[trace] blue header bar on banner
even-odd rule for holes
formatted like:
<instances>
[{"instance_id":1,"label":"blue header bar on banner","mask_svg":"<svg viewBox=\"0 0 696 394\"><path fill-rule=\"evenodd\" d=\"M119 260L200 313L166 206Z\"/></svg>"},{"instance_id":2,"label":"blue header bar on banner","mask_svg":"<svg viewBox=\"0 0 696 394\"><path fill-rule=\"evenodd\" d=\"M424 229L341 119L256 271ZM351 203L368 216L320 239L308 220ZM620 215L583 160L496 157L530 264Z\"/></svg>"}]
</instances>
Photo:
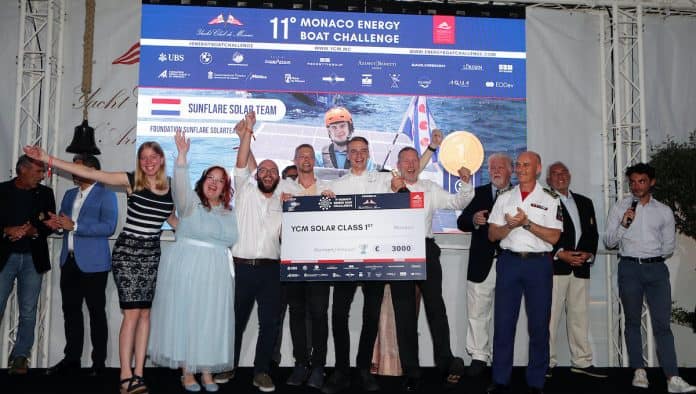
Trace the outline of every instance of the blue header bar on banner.
<instances>
[{"instance_id":1,"label":"blue header bar on banner","mask_svg":"<svg viewBox=\"0 0 696 394\"><path fill-rule=\"evenodd\" d=\"M142 24L140 86L152 87L206 89L407 95L431 95L462 97L494 97L525 99L525 20L428 15L369 14L235 8L143 5Z\"/></svg>"}]
</instances>

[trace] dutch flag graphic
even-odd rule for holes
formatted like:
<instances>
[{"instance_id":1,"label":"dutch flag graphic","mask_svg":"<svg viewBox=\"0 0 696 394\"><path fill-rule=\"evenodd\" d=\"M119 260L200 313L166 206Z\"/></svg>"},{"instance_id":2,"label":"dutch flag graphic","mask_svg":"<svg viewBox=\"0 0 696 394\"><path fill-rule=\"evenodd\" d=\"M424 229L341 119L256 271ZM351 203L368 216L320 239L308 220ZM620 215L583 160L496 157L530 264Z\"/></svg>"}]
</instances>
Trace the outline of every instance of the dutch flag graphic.
<instances>
[{"instance_id":1,"label":"dutch flag graphic","mask_svg":"<svg viewBox=\"0 0 696 394\"><path fill-rule=\"evenodd\" d=\"M151 116L180 116L180 111L181 99L177 98L151 98Z\"/></svg>"}]
</instances>

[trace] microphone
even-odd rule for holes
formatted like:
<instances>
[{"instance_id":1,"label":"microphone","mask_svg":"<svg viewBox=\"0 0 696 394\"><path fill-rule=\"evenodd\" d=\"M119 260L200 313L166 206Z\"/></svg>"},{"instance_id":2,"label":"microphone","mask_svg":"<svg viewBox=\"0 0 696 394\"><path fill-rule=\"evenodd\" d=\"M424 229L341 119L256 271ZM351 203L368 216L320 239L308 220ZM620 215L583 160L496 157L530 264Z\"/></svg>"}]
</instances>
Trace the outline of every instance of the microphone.
<instances>
[{"instance_id":1,"label":"microphone","mask_svg":"<svg viewBox=\"0 0 696 394\"><path fill-rule=\"evenodd\" d=\"M636 197L632 201L630 210L631 209L635 212L637 205L639 201ZM629 218L626 220L627 226L627 227L631 225L633 221L633 219Z\"/></svg>"}]
</instances>

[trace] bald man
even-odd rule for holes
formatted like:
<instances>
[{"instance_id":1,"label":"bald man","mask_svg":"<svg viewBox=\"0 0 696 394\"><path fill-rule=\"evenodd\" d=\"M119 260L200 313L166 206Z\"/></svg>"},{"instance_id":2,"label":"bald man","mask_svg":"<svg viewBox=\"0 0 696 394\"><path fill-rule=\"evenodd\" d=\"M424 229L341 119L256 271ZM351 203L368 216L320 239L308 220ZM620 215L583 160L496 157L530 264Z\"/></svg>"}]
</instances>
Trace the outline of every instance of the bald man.
<instances>
[{"instance_id":1,"label":"bald man","mask_svg":"<svg viewBox=\"0 0 696 394\"><path fill-rule=\"evenodd\" d=\"M549 364L549 324L551 308L553 273L551 252L555 243L559 240L563 225L559 196L556 192L542 187L537 181L542 169L540 156L534 152L528 151L520 154L515 163L515 171L519 184L498 197L489 216L488 238L492 242L500 241L501 250L496 267L497 273L495 293L494 330L492 372L493 384L489 389L489 393L506 393L510 391L510 380L512 371L515 331L519 315L521 300L524 295L526 313L528 318L529 354L526 378L530 393L543 393L545 374Z\"/></svg>"}]
</instances>

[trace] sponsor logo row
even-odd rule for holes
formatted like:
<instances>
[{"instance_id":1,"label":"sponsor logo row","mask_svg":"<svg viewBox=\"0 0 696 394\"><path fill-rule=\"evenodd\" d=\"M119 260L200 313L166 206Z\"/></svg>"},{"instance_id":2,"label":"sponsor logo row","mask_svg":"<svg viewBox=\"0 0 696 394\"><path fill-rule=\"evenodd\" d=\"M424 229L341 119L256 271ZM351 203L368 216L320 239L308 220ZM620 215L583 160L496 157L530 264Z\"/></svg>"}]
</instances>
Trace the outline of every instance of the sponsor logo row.
<instances>
[{"instance_id":1,"label":"sponsor logo row","mask_svg":"<svg viewBox=\"0 0 696 394\"><path fill-rule=\"evenodd\" d=\"M441 63L419 62L411 62L409 68L439 71L454 68L458 71L463 71L478 72L489 71L487 66L477 63L465 63L458 65L454 65ZM303 60L304 65L312 67L331 68L338 68L351 67L354 65L346 65L340 60L333 59L330 57L320 57L308 60ZM359 59L357 63L357 67L365 67L372 70L393 69L398 66L397 62L371 59L367 60L363 59ZM231 56L227 55L221 60L215 59L217 65L221 61L228 66L233 67L249 67L245 54L241 51L235 51ZM183 53L173 52L160 52L157 57L157 60L162 63L182 63L187 61L187 55ZM263 60L263 64L268 65L277 65L284 66L293 65L293 60L280 56L272 56ZM203 51L198 54L198 61L203 65L208 65L214 62L213 54L208 51ZM515 67L511 64L499 63L496 70L500 73L513 73Z\"/></svg>"},{"instance_id":2,"label":"sponsor logo row","mask_svg":"<svg viewBox=\"0 0 696 394\"><path fill-rule=\"evenodd\" d=\"M385 76L381 74L365 73L360 74L360 86L367 88L373 87L377 83L377 78L384 79L389 87L393 89L398 89L406 86L400 73L389 73ZM491 80L482 82L473 82L467 79L451 79L446 81L446 85L453 88L470 88L474 87L495 88L501 88L510 89L515 87L516 83L509 81L495 81ZM206 73L206 78L210 80L268 80L269 76L265 74L253 72L226 72L222 73L209 70ZM182 70L168 69L165 68L157 74L157 79L187 79L191 77L191 73ZM337 86L348 82L348 78L335 73L332 73L320 76L320 81L333 86ZM309 81L304 77L292 72L281 73L283 82L288 85L297 84L305 84ZM434 78L427 76L422 76L415 81L415 85L425 90L429 89L432 86ZM408 87L413 86L413 81L410 82ZM316 81L316 76L312 78Z\"/></svg>"},{"instance_id":3,"label":"sponsor logo row","mask_svg":"<svg viewBox=\"0 0 696 394\"><path fill-rule=\"evenodd\" d=\"M400 263L377 265L362 264L358 265L346 263L342 264L299 264L295 263L285 267L286 272L284 276L291 280L313 279L324 280L365 280L385 278L416 279L423 275L422 268L422 264L408 264Z\"/></svg>"}]
</instances>

